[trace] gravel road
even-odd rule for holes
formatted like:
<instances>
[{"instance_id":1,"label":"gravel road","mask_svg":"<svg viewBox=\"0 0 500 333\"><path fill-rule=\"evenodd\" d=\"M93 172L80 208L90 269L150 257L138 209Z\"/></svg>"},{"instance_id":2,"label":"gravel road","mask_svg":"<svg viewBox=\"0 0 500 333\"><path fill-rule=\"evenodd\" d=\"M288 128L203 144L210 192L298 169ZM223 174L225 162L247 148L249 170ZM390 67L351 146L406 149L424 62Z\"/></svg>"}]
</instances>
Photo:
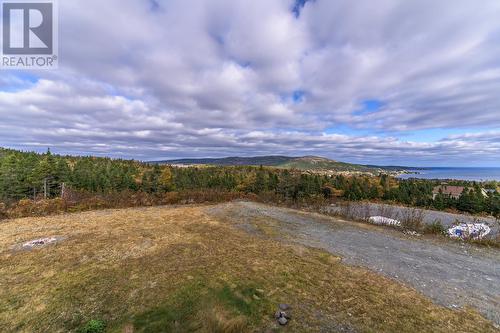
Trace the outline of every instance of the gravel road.
<instances>
[{"instance_id":1,"label":"gravel road","mask_svg":"<svg viewBox=\"0 0 500 333\"><path fill-rule=\"evenodd\" d=\"M382 216L399 220L406 214L413 210L418 211L421 213L423 223L430 224L435 222L439 222L446 227L450 227L454 224L459 223L484 223L491 228L491 234L487 237L494 237L500 233L500 224L492 217L480 217L463 214L458 214L432 210L411 208L395 205L372 203L352 202L350 205L350 212L351 216L362 219L367 216ZM329 213L342 213L342 208L338 205L331 205L323 209Z\"/></svg>"},{"instance_id":2,"label":"gravel road","mask_svg":"<svg viewBox=\"0 0 500 333\"><path fill-rule=\"evenodd\" d=\"M473 306L486 317L500 326L500 250L475 247L467 244L411 237L386 228L380 229L376 227L315 214L249 202L236 202L207 208L207 213L223 219L228 220L247 231L269 237L269 233L264 234L258 224L264 223L274 231L271 236L283 241L290 241L323 249L341 256L347 264L363 266L409 285L431 298L437 303L449 307Z\"/></svg>"}]
</instances>

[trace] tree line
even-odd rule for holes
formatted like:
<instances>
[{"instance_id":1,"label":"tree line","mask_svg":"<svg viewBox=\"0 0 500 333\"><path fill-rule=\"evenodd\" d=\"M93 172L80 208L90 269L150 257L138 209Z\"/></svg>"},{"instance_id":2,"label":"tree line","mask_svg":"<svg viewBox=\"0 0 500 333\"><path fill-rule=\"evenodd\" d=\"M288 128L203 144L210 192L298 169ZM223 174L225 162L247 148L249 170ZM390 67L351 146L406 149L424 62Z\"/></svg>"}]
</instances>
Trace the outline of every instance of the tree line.
<instances>
[{"instance_id":1,"label":"tree line","mask_svg":"<svg viewBox=\"0 0 500 333\"><path fill-rule=\"evenodd\" d=\"M206 166L181 168L155 164L149 164L131 160L90 157L61 156L52 154L50 150L43 154L1 149L0 154L0 201L8 203L24 199L35 199L51 198L63 196L65 190L82 191L98 194L114 193L123 191L142 192L158 195L173 191L187 191L216 190L229 192L250 193L258 195L271 195L280 200L296 201L318 198L328 199L337 198L354 201L363 200L377 200L401 203L406 205L432 208L440 210L455 209L472 213L487 213L500 217L500 194L494 190L485 197L480 189L485 186L496 189L498 184L494 182L487 184L468 182L456 182L452 184L467 187L458 200L439 193L434 199L431 191L440 182L429 180L400 180L387 175L373 176L334 176L304 173L300 171L267 167L240 166L226 167Z\"/></svg>"}]
</instances>

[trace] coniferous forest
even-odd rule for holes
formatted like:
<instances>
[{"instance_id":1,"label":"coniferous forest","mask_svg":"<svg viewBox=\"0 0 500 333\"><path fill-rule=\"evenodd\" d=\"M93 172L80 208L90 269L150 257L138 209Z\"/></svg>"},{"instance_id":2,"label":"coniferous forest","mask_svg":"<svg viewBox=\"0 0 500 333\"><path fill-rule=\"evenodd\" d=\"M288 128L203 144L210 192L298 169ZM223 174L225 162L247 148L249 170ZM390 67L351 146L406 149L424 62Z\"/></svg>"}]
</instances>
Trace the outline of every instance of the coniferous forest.
<instances>
[{"instance_id":1,"label":"coniferous forest","mask_svg":"<svg viewBox=\"0 0 500 333\"><path fill-rule=\"evenodd\" d=\"M140 193L157 197L167 194L197 192L239 194L261 196L275 200L295 202L314 199L331 200L336 199L352 201L366 200L391 202L440 210L452 209L475 214L489 214L498 218L500 214L500 194L496 190L489 191L487 197L482 193L481 188L497 189L497 182L482 183L455 181L448 184L467 186L459 198L455 199L440 193L433 198L432 190L440 181L415 179L401 180L386 175L372 176L330 176L307 173L298 170L267 167L240 166L222 167L213 166L183 167L143 163L137 161L92 157L61 156L52 154L49 149L45 154L2 149L0 153L0 201L5 205L11 205L23 200L36 200L64 198L69 195L78 198L78 194L93 195L103 198L120 193L124 196Z\"/></svg>"}]
</instances>

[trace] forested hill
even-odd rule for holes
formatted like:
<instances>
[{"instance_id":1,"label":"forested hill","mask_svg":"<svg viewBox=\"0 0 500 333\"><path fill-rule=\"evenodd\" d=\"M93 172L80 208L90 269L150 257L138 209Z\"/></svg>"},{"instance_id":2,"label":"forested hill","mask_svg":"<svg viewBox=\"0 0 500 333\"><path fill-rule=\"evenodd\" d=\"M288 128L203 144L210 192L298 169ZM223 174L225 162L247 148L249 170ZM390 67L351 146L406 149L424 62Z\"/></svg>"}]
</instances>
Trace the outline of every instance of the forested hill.
<instances>
[{"instance_id":1,"label":"forested hill","mask_svg":"<svg viewBox=\"0 0 500 333\"><path fill-rule=\"evenodd\" d=\"M35 202L45 199L61 198L65 203L72 202L77 204L82 196L92 195L112 203L117 200L115 195L122 194L133 206L140 202L162 202L168 192L187 193L212 193L207 196L227 194L250 194L260 196L265 200L280 201L322 200L337 197L349 200L384 200L410 205L440 209L457 209L471 213L487 213L498 217L500 213L500 193L491 190L487 196L483 194L481 185L495 190L499 184L482 184L466 182L457 182L449 185L467 186L458 199L443 195L433 196L433 188L441 182L428 180L399 180L386 174L378 174L374 176L366 174L329 174L317 172L305 172L298 169L321 170L334 167L338 170L355 170L364 171L366 167L338 162L316 157L293 158L273 157L266 164L273 163L272 167L264 166L265 157L252 162L263 166L250 166L244 165L230 166L176 167L167 165L144 163L136 161L93 157L80 157L52 155L49 150L44 154L0 149L0 219L4 205L14 205L24 199L31 199ZM135 201L134 194L145 195L146 201Z\"/></svg>"},{"instance_id":2,"label":"forested hill","mask_svg":"<svg viewBox=\"0 0 500 333\"><path fill-rule=\"evenodd\" d=\"M229 166L245 166L243 165L252 166L279 166L283 164L287 163L296 158L293 157L281 156L258 156L256 157L236 157L214 158L188 159L167 160L163 161L155 161L149 163L168 164L191 165L206 165Z\"/></svg>"},{"instance_id":3,"label":"forested hill","mask_svg":"<svg viewBox=\"0 0 500 333\"><path fill-rule=\"evenodd\" d=\"M289 169L342 172L363 172L377 174L382 172L397 171L402 171L406 169L402 167L392 167L388 168L375 166L368 166L341 162L321 157L313 156L296 157L282 156L259 156L255 157L237 157L215 158L193 159L184 159L160 161L151 162L151 163L166 164L189 165L206 165L229 166L239 166L243 165L254 166L268 166Z\"/></svg>"}]
</instances>

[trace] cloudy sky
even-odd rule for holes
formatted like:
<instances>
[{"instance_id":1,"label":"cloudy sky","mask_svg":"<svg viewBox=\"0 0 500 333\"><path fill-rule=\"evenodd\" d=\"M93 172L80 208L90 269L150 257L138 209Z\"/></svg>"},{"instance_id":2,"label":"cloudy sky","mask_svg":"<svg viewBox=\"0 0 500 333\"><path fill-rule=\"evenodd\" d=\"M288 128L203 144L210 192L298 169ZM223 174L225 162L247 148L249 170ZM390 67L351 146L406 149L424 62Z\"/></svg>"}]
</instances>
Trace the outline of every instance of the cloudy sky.
<instances>
[{"instance_id":1,"label":"cloudy sky","mask_svg":"<svg viewBox=\"0 0 500 333\"><path fill-rule=\"evenodd\" d=\"M59 0L59 69L50 71L0 71L0 146L42 151L48 147L59 153L103 155L149 160L170 158L268 155L319 155L350 162L427 166L500 166L500 1L496 0L317 0L313 1L273 0Z\"/></svg>"}]
</instances>

